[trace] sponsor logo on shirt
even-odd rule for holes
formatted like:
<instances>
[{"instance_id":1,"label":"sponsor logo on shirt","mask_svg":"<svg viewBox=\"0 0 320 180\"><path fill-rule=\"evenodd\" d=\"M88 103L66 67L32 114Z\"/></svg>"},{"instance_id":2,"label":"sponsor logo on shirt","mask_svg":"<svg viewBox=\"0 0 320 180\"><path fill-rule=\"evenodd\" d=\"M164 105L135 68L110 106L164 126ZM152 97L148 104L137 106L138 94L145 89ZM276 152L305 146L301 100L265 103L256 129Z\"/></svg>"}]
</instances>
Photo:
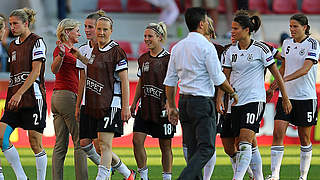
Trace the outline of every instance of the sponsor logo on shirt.
<instances>
[{"instance_id":1,"label":"sponsor logo on shirt","mask_svg":"<svg viewBox=\"0 0 320 180\"><path fill-rule=\"evenodd\" d=\"M268 62L272 60L273 58L273 56L271 56L267 58L266 61Z\"/></svg>"},{"instance_id":2,"label":"sponsor logo on shirt","mask_svg":"<svg viewBox=\"0 0 320 180\"><path fill-rule=\"evenodd\" d=\"M34 56L41 55L43 54L43 51L36 51L35 53L34 51Z\"/></svg>"},{"instance_id":3,"label":"sponsor logo on shirt","mask_svg":"<svg viewBox=\"0 0 320 180\"><path fill-rule=\"evenodd\" d=\"M11 61L16 61L16 51L13 51L12 54Z\"/></svg>"},{"instance_id":4,"label":"sponsor logo on shirt","mask_svg":"<svg viewBox=\"0 0 320 180\"><path fill-rule=\"evenodd\" d=\"M145 96L150 96L156 98L156 99L160 99L161 95L163 92L163 90L159 88L152 85L145 85L141 88L143 88L144 96L147 97Z\"/></svg>"},{"instance_id":5,"label":"sponsor logo on shirt","mask_svg":"<svg viewBox=\"0 0 320 180\"><path fill-rule=\"evenodd\" d=\"M316 53L310 52L309 51L308 56L312 56L316 57Z\"/></svg>"},{"instance_id":6,"label":"sponsor logo on shirt","mask_svg":"<svg viewBox=\"0 0 320 180\"><path fill-rule=\"evenodd\" d=\"M20 84L23 84L27 78L30 73L31 72L23 72L13 75L11 75L10 78L8 87L13 87Z\"/></svg>"},{"instance_id":7,"label":"sponsor logo on shirt","mask_svg":"<svg viewBox=\"0 0 320 180\"><path fill-rule=\"evenodd\" d=\"M143 62L142 71L143 72L148 72L149 70L149 62L145 62L144 64Z\"/></svg>"},{"instance_id":8,"label":"sponsor logo on shirt","mask_svg":"<svg viewBox=\"0 0 320 180\"><path fill-rule=\"evenodd\" d=\"M305 53L305 49L301 49L303 50L300 50L299 55L303 56Z\"/></svg>"},{"instance_id":9,"label":"sponsor logo on shirt","mask_svg":"<svg viewBox=\"0 0 320 180\"><path fill-rule=\"evenodd\" d=\"M103 84L96 81L88 77L87 76L86 84L86 88L89 89L94 92L100 95L101 95L102 89L103 91L104 86Z\"/></svg>"}]
</instances>

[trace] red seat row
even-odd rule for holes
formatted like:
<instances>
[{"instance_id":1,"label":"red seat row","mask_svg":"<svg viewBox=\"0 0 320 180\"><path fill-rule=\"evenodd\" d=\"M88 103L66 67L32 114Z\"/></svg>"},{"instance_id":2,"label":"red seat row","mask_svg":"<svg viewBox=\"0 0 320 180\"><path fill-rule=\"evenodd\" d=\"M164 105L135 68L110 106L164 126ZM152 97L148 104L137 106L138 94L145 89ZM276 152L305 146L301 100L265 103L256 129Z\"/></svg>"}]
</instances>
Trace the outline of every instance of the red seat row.
<instances>
[{"instance_id":1,"label":"red seat row","mask_svg":"<svg viewBox=\"0 0 320 180\"><path fill-rule=\"evenodd\" d=\"M272 12L268 6L268 0L249 0L249 9L253 10L257 10L261 13L266 14L272 13L279 14L290 14L294 13L299 12L297 5L297 0L273 0L272 7ZM127 12L139 12L144 13L159 12L160 10L159 8L155 7L143 0L127 0ZM108 12L124 12L123 6L120 0L98 0L98 9L102 9ZM302 4L301 11L307 14L320 14L320 0L302 0ZM184 12L185 9L192 6L191 0L175 0L180 10L180 12ZM226 13L225 0L219 0L219 4L218 11L221 13ZM234 12L237 8L236 4L233 8ZM237 0L232 0L235 5Z\"/></svg>"}]
</instances>

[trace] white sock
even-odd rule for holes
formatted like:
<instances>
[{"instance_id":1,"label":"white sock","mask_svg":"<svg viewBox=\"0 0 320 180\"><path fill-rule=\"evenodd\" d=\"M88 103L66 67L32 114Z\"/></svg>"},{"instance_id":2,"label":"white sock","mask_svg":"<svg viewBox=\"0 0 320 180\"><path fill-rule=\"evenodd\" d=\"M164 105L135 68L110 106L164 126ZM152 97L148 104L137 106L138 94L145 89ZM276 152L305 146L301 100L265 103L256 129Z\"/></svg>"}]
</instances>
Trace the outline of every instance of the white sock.
<instances>
[{"instance_id":1,"label":"white sock","mask_svg":"<svg viewBox=\"0 0 320 180\"><path fill-rule=\"evenodd\" d=\"M148 168L146 167L142 168L138 168L138 171L140 175L141 180L148 180Z\"/></svg>"},{"instance_id":2,"label":"white sock","mask_svg":"<svg viewBox=\"0 0 320 180\"><path fill-rule=\"evenodd\" d=\"M172 173L164 172L162 174L163 180L171 180L172 176Z\"/></svg>"},{"instance_id":3,"label":"white sock","mask_svg":"<svg viewBox=\"0 0 320 180\"><path fill-rule=\"evenodd\" d=\"M47 155L44 149L43 151L39 152L41 153L35 154L36 160L37 177L37 180L44 180L46 179L46 175L47 161Z\"/></svg>"},{"instance_id":4,"label":"white sock","mask_svg":"<svg viewBox=\"0 0 320 180\"><path fill-rule=\"evenodd\" d=\"M116 170L126 178L128 178L130 176L131 172L125 164L120 160L116 165L112 167L112 168Z\"/></svg>"},{"instance_id":5,"label":"white sock","mask_svg":"<svg viewBox=\"0 0 320 180\"><path fill-rule=\"evenodd\" d=\"M230 161L232 165L233 173L235 174L236 169L236 165L237 161L236 162L238 152L234 154L235 155L230 156Z\"/></svg>"},{"instance_id":6,"label":"white sock","mask_svg":"<svg viewBox=\"0 0 320 180\"><path fill-rule=\"evenodd\" d=\"M238 180L242 180L249 166L251 160L252 154L252 147L251 143L243 141L242 140L239 144L239 148L240 150L239 154L239 158L237 158L237 165L236 172L233 179Z\"/></svg>"},{"instance_id":7,"label":"white sock","mask_svg":"<svg viewBox=\"0 0 320 180\"><path fill-rule=\"evenodd\" d=\"M271 146L271 165L272 177L278 179L279 179L280 175L280 169L283 156L284 152L284 146Z\"/></svg>"},{"instance_id":8,"label":"white sock","mask_svg":"<svg viewBox=\"0 0 320 180\"><path fill-rule=\"evenodd\" d=\"M184 143L183 145L183 150L184 156L186 163L188 162L187 149L188 149Z\"/></svg>"},{"instance_id":9,"label":"white sock","mask_svg":"<svg viewBox=\"0 0 320 180\"><path fill-rule=\"evenodd\" d=\"M258 147L254 147L256 148L252 148L252 156L250 164L250 168L249 166L248 171L251 167L252 173L252 175L248 175L255 178L255 180L262 180L264 179L263 175L262 166L262 161L260 153Z\"/></svg>"},{"instance_id":10,"label":"white sock","mask_svg":"<svg viewBox=\"0 0 320 180\"><path fill-rule=\"evenodd\" d=\"M13 169L15 173L18 180L27 180L27 177L23 169L21 164L19 155L15 147L12 145L10 148L4 151L3 150L4 155L9 163Z\"/></svg>"},{"instance_id":11,"label":"white sock","mask_svg":"<svg viewBox=\"0 0 320 180\"><path fill-rule=\"evenodd\" d=\"M96 179L97 180L104 180L108 179L109 180L110 175L111 171L111 169L109 169L102 165L98 165L98 173Z\"/></svg>"},{"instance_id":12,"label":"white sock","mask_svg":"<svg viewBox=\"0 0 320 180\"><path fill-rule=\"evenodd\" d=\"M213 172L214 170L215 165L216 161L216 151L213 156L211 158L206 164L204 167L204 171L203 180L210 180Z\"/></svg>"},{"instance_id":13,"label":"white sock","mask_svg":"<svg viewBox=\"0 0 320 180\"><path fill-rule=\"evenodd\" d=\"M312 144L311 144L307 146L301 146L300 159L300 177L301 177L305 180L307 179L307 177L311 161L312 155Z\"/></svg>"},{"instance_id":14,"label":"white sock","mask_svg":"<svg viewBox=\"0 0 320 180\"><path fill-rule=\"evenodd\" d=\"M90 144L89 144L86 146L82 147L82 149L87 155L90 160L97 165L101 164L100 163L101 158L99 154L97 153L95 148L91 142Z\"/></svg>"},{"instance_id":15,"label":"white sock","mask_svg":"<svg viewBox=\"0 0 320 180\"><path fill-rule=\"evenodd\" d=\"M0 169L0 180L4 180L3 170L1 166Z\"/></svg>"}]
</instances>

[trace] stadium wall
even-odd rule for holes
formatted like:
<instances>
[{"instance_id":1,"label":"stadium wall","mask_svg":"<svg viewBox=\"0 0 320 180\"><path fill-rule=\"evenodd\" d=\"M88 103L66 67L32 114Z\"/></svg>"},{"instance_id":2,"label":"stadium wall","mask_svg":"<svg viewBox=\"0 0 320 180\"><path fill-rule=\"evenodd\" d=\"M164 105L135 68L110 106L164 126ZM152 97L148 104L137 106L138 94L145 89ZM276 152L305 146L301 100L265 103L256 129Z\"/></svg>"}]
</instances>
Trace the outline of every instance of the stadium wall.
<instances>
[{"instance_id":1,"label":"stadium wall","mask_svg":"<svg viewBox=\"0 0 320 180\"><path fill-rule=\"evenodd\" d=\"M272 139L274 110L278 95L277 93L276 93L270 103L267 104L263 119L260 128L260 132L261 133L257 134L258 144L267 146L272 144ZM53 91L53 87L54 83L50 81L46 82L48 111L47 116L47 125L44 131L43 141L44 147L53 147L55 142L55 137L53 125L53 117L51 111L51 98ZM133 119L130 119L129 122L124 125L124 136L120 138L115 138L113 142L114 147L132 147L132 135ZM19 128L14 131L11 136L10 139L13 144L18 147L28 147L29 145L28 137L27 132ZM289 126L287 132L284 143L294 145L299 143L297 128L293 126ZM8 81L0 81L0 106L1 118L4 110ZM318 125L312 128L311 140L313 144L320 144L320 122ZM177 131L173 140L173 147L181 147L182 141L182 134L181 127L179 124L177 127ZM146 142L146 147L153 147L158 146L158 140L154 139L150 137L147 137ZM134 94L135 88L137 82L130 82L130 102L132 102ZM217 146L222 146L221 140L218 134L216 141ZM319 98L320 95L320 84L317 84L317 92ZM72 145L71 137L68 144ZM178 102L178 95L176 99ZM318 104L320 102L318 98Z\"/></svg>"}]
</instances>

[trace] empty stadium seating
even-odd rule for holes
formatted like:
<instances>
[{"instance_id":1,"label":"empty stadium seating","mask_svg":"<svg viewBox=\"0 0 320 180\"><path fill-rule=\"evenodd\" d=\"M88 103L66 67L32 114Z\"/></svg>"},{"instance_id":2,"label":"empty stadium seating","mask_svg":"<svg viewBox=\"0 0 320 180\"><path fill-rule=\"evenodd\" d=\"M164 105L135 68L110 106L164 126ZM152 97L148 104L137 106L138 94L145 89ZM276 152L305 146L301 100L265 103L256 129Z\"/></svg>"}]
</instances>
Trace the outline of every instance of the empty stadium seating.
<instances>
[{"instance_id":1,"label":"empty stadium seating","mask_svg":"<svg viewBox=\"0 0 320 180\"><path fill-rule=\"evenodd\" d=\"M136 60L135 56L134 58L134 53L132 49L131 43L127 41L116 41L125 52L127 56L128 60Z\"/></svg>"},{"instance_id":2,"label":"empty stadium seating","mask_svg":"<svg viewBox=\"0 0 320 180\"><path fill-rule=\"evenodd\" d=\"M296 0L273 0L272 9L274 13L281 14L290 14L297 13L298 11L297 7L297 3Z\"/></svg>"},{"instance_id":3,"label":"empty stadium seating","mask_svg":"<svg viewBox=\"0 0 320 180\"><path fill-rule=\"evenodd\" d=\"M320 14L320 1L318 0L303 0L302 3L302 12L306 14Z\"/></svg>"},{"instance_id":4,"label":"empty stadium seating","mask_svg":"<svg viewBox=\"0 0 320 180\"><path fill-rule=\"evenodd\" d=\"M249 0L249 8L250 10L254 10L258 11L263 14L268 14L272 12L269 9L268 4L268 0Z\"/></svg>"},{"instance_id":5,"label":"empty stadium seating","mask_svg":"<svg viewBox=\"0 0 320 180\"><path fill-rule=\"evenodd\" d=\"M121 12L123 11L122 6L121 0L99 0L98 3L98 9L101 9L107 12Z\"/></svg>"}]
</instances>

